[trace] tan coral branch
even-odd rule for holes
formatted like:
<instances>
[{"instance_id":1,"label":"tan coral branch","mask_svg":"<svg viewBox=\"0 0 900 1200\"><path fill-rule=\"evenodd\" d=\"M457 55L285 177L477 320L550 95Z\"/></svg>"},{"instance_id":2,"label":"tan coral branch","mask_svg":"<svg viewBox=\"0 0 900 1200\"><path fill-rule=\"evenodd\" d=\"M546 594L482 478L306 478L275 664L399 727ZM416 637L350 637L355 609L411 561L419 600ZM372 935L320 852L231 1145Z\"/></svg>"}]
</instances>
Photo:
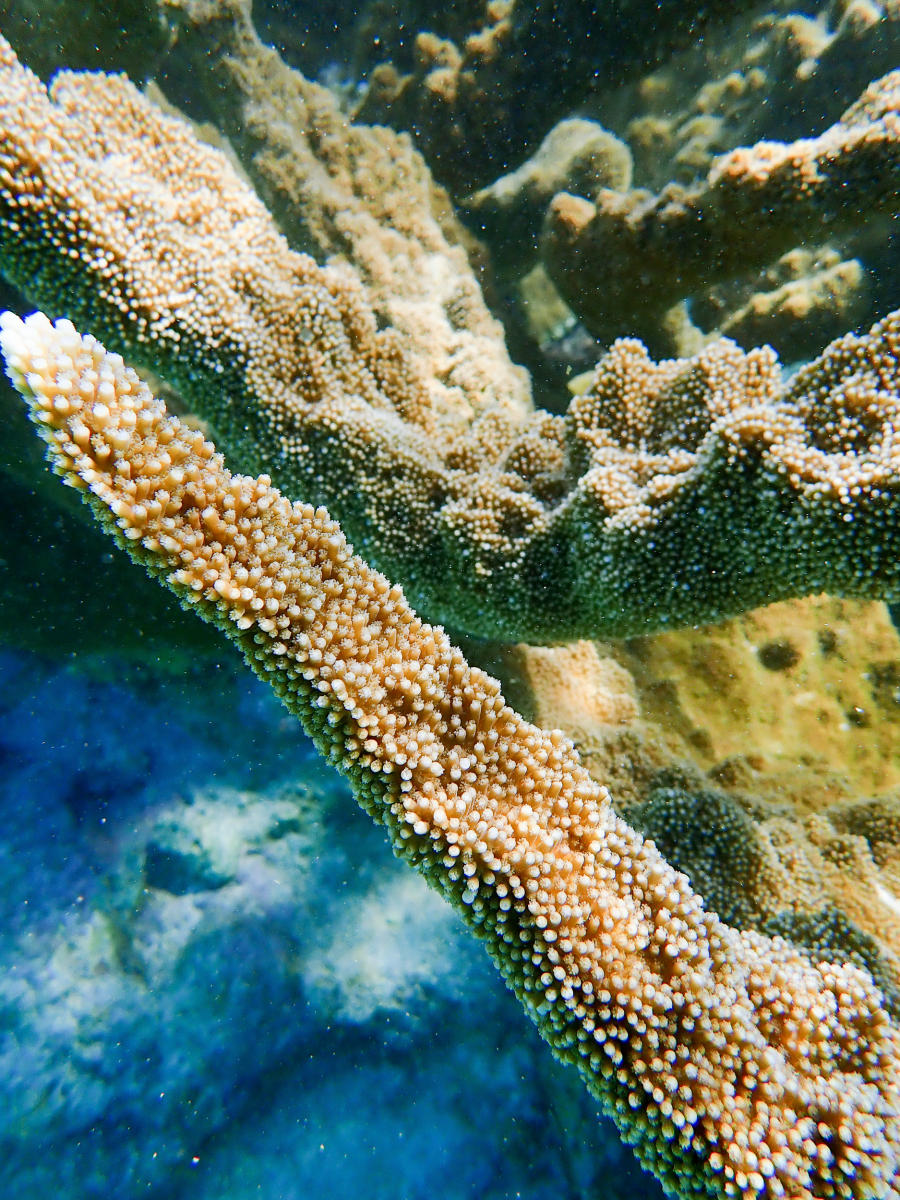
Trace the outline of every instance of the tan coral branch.
<instances>
[{"instance_id":1,"label":"tan coral branch","mask_svg":"<svg viewBox=\"0 0 900 1200\"><path fill-rule=\"evenodd\" d=\"M356 557L328 513L284 498L268 481L231 474L211 444L173 419L122 361L63 321L54 326L39 313L25 323L7 314L0 337L9 372L48 442L55 470L84 491L105 528L189 604L228 633L350 780L363 806L387 825L396 847L462 910L557 1053L574 1062L669 1191L682 1196L860 1197L896 1194L900 1042L870 976L857 968L810 960L783 941L731 929L707 911L684 877L612 812L607 791L591 780L565 736L530 726L505 704L495 681L467 664L442 631L420 621L398 589Z\"/></svg>"}]
</instances>

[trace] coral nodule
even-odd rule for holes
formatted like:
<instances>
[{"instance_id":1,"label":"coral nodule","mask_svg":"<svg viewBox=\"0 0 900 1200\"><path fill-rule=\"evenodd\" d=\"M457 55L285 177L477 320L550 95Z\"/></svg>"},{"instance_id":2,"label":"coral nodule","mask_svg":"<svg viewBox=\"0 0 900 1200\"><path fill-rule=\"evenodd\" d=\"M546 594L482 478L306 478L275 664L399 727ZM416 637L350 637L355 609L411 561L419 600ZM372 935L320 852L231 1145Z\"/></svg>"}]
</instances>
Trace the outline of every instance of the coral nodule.
<instances>
[{"instance_id":1,"label":"coral nodule","mask_svg":"<svg viewBox=\"0 0 900 1200\"><path fill-rule=\"evenodd\" d=\"M565 736L531 726L506 705L495 681L467 662L442 631L418 618L401 592L353 553L340 528L323 509L286 499L267 479L232 474L211 443L172 416L122 360L65 321L4 315L0 335L7 370L47 442L54 469L82 492L105 529L187 605L228 634L349 780L363 808L386 826L397 853L423 873L462 913L559 1056L574 1063L649 1168L678 1196L865 1197L896 1194L900 1040L870 974L856 966L813 960L782 939L732 928L716 917L654 847L614 814L607 790L591 779Z\"/></svg>"}]
</instances>

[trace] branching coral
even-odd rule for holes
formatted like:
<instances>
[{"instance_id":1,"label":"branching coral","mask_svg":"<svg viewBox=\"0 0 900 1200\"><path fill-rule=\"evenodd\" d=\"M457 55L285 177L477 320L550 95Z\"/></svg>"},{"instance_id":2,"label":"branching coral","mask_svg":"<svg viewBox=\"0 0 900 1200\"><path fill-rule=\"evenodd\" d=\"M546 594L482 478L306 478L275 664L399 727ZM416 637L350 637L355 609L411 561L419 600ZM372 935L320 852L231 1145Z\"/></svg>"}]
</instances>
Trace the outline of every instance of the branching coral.
<instances>
[{"instance_id":1,"label":"branching coral","mask_svg":"<svg viewBox=\"0 0 900 1200\"><path fill-rule=\"evenodd\" d=\"M825 589L848 595L892 597L900 593L897 506L898 314L887 317L865 336L842 338L786 385L770 351L743 353L727 341L716 342L692 359L653 364L637 342L619 342L598 364L593 384L560 418L533 411L490 317L471 325L472 304L461 302L461 329L454 332L452 296L444 302L443 335L430 346L421 326L380 327L365 287L345 266L322 266L290 249L255 196L220 153L200 143L184 123L163 114L121 78L62 74L50 93L4 48L0 68L0 260L11 279L51 310L87 322L115 346L176 384L237 463L335 512L361 553L397 578L426 615L474 633L547 640L602 633L621 634L713 619L774 599ZM434 244L444 278L452 254ZM459 296L471 296L471 277L463 273Z\"/></svg>"},{"instance_id":2,"label":"branching coral","mask_svg":"<svg viewBox=\"0 0 900 1200\"><path fill-rule=\"evenodd\" d=\"M714 20L752 6L746 0L716 1L700 6L646 4L643 0L620 0L600 6L573 0L495 0L473 7L478 15L467 30L457 11L447 15L427 12L427 27L414 39L411 70L403 72L404 63L382 63L372 72L370 89L360 112L362 120L388 123L412 131L438 177L458 195L490 181L499 157L516 166L571 102L599 79L619 83L676 46L688 41Z\"/></svg>"},{"instance_id":3,"label":"branching coral","mask_svg":"<svg viewBox=\"0 0 900 1200\"><path fill-rule=\"evenodd\" d=\"M433 615L477 631L552 638L579 632L628 632L718 616L765 599L819 588L886 597L898 593L897 454L899 326L896 313L863 337L847 337L786 384L771 353L716 343L691 360L654 364L637 342L618 342L562 418L531 412L523 374L513 367L422 163L398 136L348 125L330 96L292 73L256 39L243 2L178 3L180 61L215 71L215 116L295 249L228 163L121 80L63 74L48 93L5 49L0 64L0 240L4 271L54 311L72 314L175 383L238 463L337 513L356 544ZM8 324L5 345L49 426L58 464L71 482L86 481L103 524L190 605L230 633L351 779L364 806L387 825L395 845L464 911L559 1054L574 1061L669 1188L680 1194L895 1195L896 1109L895 960L862 937L851 910L830 921L822 879L801 912L787 911L781 872L803 862L811 873L844 852L878 923L881 874L862 871L892 837L892 806L855 806L821 821L822 837L802 860L779 824L777 853L718 792L659 787L631 808L694 880L694 889L618 818L563 739L525 725L503 703L498 692L347 548L338 529L310 506L290 506L267 482L231 476L206 442L165 417L121 365L72 331ZM890 154L894 133L881 118L828 146ZM730 919L741 933L702 908L698 888Z\"/></svg>"},{"instance_id":4,"label":"branching coral","mask_svg":"<svg viewBox=\"0 0 900 1200\"><path fill-rule=\"evenodd\" d=\"M605 1101L645 1164L679 1196L857 1197L896 1194L900 1041L870 975L852 966L812 960L780 939L731 929L706 909L685 878L612 812L606 789L592 782L566 738L528 725L505 704L495 681L468 665L442 632L418 619L401 592L354 555L327 512L283 497L267 479L232 475L211 444L167 414L134 373L93 339L37 314L26 323L8 314L0 338L8 369L48 442L54 468L85 495L104 527L187 604L228 633L314 737L321 751L347 775L363 807L386 826L396 848L461 910L557 1053L576 1064L592 1090Z\"/></svg>"},{"instance_id":5,"label":"branching coral","mask_svg":"<svg viewBox=\"0 0 900 1200\"><path fill-rule=\"evenodd\" d=\"M545 238L547 267L560 289L597 337L608 340L625 331L653 340L658 335L664 312L678 301L717 280L767 264L810 236L830 236L858 223L861 210L870 218L881 212L895 212L900 194L900 72L893 72L873 83L840 120L818 137L789 144L766 142L733 151L714 162L705 183L694 187L671 184L656 198L643 191L602 193L597 204L562 193L551 204Z\"/></svg>"}]
</instances>

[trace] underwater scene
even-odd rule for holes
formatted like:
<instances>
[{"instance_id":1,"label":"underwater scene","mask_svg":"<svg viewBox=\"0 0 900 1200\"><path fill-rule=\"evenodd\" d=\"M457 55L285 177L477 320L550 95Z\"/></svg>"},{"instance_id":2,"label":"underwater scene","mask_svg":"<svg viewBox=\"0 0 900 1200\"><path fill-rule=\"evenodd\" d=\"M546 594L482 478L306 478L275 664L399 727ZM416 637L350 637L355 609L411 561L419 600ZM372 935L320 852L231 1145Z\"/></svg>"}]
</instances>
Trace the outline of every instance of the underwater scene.
<instances>
[{"instance_id":1,"label":"underwater scene","mask_svg":"<svg viewBox=\"0 0 900 1200\"><path fill-rule=\"evenodd\" d=\"M0 0L0 1184L20 1200L548 1200L875 1200L900 1194L900 4L895 0L610 0L455 0L437 7L410 0L78 0Z\"/></svg>"}]
</instances>

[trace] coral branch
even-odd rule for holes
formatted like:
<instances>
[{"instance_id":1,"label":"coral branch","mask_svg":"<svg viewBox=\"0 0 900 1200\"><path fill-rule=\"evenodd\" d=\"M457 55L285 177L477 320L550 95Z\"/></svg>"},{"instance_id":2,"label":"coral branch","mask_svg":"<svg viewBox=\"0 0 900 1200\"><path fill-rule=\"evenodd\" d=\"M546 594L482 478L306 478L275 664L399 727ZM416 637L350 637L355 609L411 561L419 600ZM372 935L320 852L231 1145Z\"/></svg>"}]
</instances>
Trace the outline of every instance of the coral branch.
<instances>
[{"instance_id":1,"label":"coral branch","mask_svg":"<svg viewBox=\"0 0 900 1200\"><path fill-rule=\"evenodd\" d=\"M411 71L400 73L397 61L376 66L360 114L364 120L411 130L437 176L459 196L494 177L498 160L517 165L571 103L580 101L599 80L618 85L700 35L709 25L750 7L748 0L713 0L702 5L662 5L644 0L613 0L603 5L587 5L578 0L507 0L428 13L428 29L414 37ZM471 12L481 16L481 27L467 15Z\"/></svg>"},{"instance_id":2,"label":"coral branch","mask_svg":"<svg viewBox=\"0 0 900 1200\"><path fill-rule=\"evenodd\" d=\"M550 206L544 242L546 267L562 293L595 335L606 342L625 332L653 341L659 333L665 311L700 288L769 263L808 237L832 236L859 224L860 214L896 213L900 191L900 72L894 71L872 84L835 124L818 137L790 143L763 141L750 148L739 148L717 160L704 183L690 189L673 183L655 197L643 191L603 192L596 203L563 193Z\"/></svg>"},{"instance_id":3,"label":"coral branch","mask_svg":"<svg viewBox=\"0 0 900 1200\"><path fill-rule=\"evenodd\" d=\"M69 483L81 488L106 530L187 603L228 633L351 782L362 805L387 827L396 849L461 910L557 1053L575 1064L666 1188L681 1196L858 1197L895 1194L898 1150L898 1038L869 974L854 967L811 961L784 941L732 929L707 910L682 876L612 811L607 790L592 782L565 737L530 726L506 705L494 680L468 665L442 632L418 619L400 591L356 557L328 513L284 498L267 479L232 475L211 444L170 416L130 369L93 339L37 313L25 323L7 313L0 338L9 373L49 445L52 465Z\"/></svg>"},{"instance_id":4,"label":"coral branch","mask_svg":"<svg viewBox=\"0 0 900 1200\"><path fill-rule=\"evenodd\" d=\"M653 364L637 342L620 342L599 362L592 387L560 418L531 410L519 376L486 325L452 338L452 289L445 291L443 332L430 347L413 326L381 328L362 284L346 267L322 266L290 249L260 202L220 153L200 143L183 121L164 115L123 78L62 73L50 92L0 46L0 252L4 273L52 312L90 324L111 346L176 383L236 464L330 509L368 560L402 581L414 604L429 616L469 632L537 641L632 633L719 619L761 603L822 590L850 596L890 598L900 595L900 455L894 436L900 387L900 313L891 315L862 337L841 339L787 386L768 350L744 354L725 340L690 359ZM372 217L354 209L353 223L363 230ZM434 249L442 279L451 259ZM458 295L471 293L472 277L464 274Z\"/></svg>"}]
</instances>

